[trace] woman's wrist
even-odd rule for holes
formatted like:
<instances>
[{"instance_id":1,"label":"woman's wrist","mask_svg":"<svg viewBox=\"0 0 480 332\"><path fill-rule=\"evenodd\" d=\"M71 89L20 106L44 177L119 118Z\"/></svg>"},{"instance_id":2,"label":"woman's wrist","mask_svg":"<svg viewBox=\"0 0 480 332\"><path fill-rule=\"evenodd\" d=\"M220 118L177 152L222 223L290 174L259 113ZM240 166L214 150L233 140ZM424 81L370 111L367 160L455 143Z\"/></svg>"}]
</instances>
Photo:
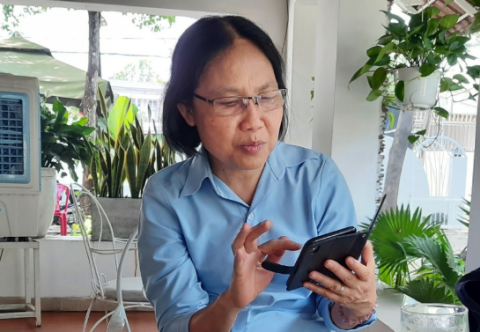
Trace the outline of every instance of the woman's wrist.
<instances>
[{"instance_id":1,"label":"woman's wrist","mask_svg":"<svg viewBox=\"0 0 480 332\"><path fill-rule=\"evenodd\" d=\"M376 308L379 304L376 304L370 309L366 312L358 313L353 314L351 311L341 305L335 303L332 307L330 312L332 320L334 324L343 329L351 329L355 327L368 321L371 317L376 312Z\"/></svg>"},{"instance_id":2,"label":"woman's wrist","mask_svg":"<svg viewBox=\"0 0 480 332\"><path fill-rule=\"evenodd\" d=\"M244 308L238 307L236 306L230 296L227 289L227 291L219 295L217 299L219 305L223 308L230 313L237 315Z\"/></svg>"}]
</instances>

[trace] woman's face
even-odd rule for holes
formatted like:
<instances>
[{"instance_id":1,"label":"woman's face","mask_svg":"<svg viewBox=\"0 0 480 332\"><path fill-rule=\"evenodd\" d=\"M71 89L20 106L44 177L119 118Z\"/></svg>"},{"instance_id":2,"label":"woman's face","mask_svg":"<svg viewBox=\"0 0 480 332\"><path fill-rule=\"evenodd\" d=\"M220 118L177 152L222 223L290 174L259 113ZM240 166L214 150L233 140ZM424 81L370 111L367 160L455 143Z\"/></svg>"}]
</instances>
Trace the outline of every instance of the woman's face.
<instances>
[{"instance_id":1,"label":"woman's face","mask_svg":"<svg viewBox=\"0 0 480 332\"><path fill-rule=\"evenodd\" d=\"M268 157L276 145L283 114L283 106L266 112L254 104L253 100L249 100L248 105L243 111L238 114L228 116L216 114L213 105L197 98L193 98L193 105L189 108L183 104L179 104L179 109L189 125L197 127L202 144L210 154L210 161L213 172L217 175L221 172L227 172L233 170L262 170ZM256 46L247 40L237 39L229 49L215 58L205 69L194 93L209 100L226 97L237 96L253 96L279 89L270 61Z\"/></svg>"}]
</instances>

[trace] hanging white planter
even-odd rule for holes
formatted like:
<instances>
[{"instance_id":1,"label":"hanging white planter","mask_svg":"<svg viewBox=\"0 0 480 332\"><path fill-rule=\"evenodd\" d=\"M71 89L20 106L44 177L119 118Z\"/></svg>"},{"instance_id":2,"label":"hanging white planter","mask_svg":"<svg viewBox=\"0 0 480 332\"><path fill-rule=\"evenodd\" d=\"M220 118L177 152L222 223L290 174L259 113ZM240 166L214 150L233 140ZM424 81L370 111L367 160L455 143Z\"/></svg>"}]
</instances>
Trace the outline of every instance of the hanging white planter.
<instances>
[{"instance_id":1,"label":"hanging white planter","mask_svg":"<svg viewBox=\"0 0 480 332\"><path fill-rule=\"evenodd\" d=\"M397 70L395 76L396 82L403 80L405 84L404 87L404 98L403 102L397 99L397 105L403 110L427 110L432 108L435 104L437 99L439 88L439 84L441 76L441 72L438 70L426 77L422 77L417 66L412 68L403 68Z\"/></svg>"}]
</instances>

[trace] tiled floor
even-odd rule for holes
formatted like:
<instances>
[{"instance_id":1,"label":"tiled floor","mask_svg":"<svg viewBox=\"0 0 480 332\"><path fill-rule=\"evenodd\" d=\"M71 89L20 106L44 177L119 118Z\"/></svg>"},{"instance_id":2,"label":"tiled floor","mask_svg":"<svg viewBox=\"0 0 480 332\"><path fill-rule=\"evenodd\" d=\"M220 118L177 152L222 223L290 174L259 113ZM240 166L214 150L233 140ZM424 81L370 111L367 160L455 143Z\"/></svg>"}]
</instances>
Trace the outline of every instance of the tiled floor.
<instances>
[{"instance_id":1,"label":"tiled floor","mask_svg":"<svg viewBox=\"0 0 480 332\"><path fill-rule=\"evenodd\" d=\"M29 318L0 320L0 332L81 332L83 328L83 324L85 316L85 312L42 312L42 326L38 328L35 327L35 318ZM153 312L128 312L127 314L132 332L158 332ZM104 314L100 312L93 312L89 321L89 328ZM106 324L98 326L95 332L102 332L106 330Z\"/></svg>"}]
</instances>

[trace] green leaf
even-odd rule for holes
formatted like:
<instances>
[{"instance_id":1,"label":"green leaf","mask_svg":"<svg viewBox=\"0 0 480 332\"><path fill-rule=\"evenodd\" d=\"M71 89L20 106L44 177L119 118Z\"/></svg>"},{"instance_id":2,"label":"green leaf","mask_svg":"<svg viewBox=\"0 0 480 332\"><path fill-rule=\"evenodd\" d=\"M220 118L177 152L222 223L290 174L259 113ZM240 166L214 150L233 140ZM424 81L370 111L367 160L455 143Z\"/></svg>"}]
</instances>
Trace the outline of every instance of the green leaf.
<instances>
[{"instance_id":1,"label":"green leaf","mask_svg":"<svg viewBox=\"0 0 480 332\"><path fill-rule=\"evenodd\" d=\"M456 24L460 16L459 14L449 14L451 15L446 15L441 18L440 21L440 25L443 29L448 30L453 28Z\"/></svg>"},{"instance_id":2,"label":"green leaf","mask_svg":"<svg viewBox=\"0 0 480 332\"><path fill-rule=\"evenodd\" d=\"M395 94L396 98L402 102L404 101L404 96L405 82L402 80L401 80L397 82L395 86Z\"/></svg>"},{"instance_id":3,"label":"green leaf","mask_svg":"<svg viewBox=\"0 0 480 332\"><path fill-rule=\"evenodd\" d=\"M378 39L377 44L380 45L384 46L393 41L393 36L389 34L387 35L385 35Z\"/></svg>"},{"instance_id":4,"label":"green leaf","mask_svg":"<svg viewBox=\"0 0 480 332\"><path fill-rule=\"evenodd\" d=\"M349 84L356 80L357 79L361 76L369 71L373 66L371 65L365 64L363 67L358 70L357 71L352 77L350 80Z\"/></svg>"},{"instance_id":5,"label":"green leaf","mask_svg":"<svg viewBox=\"0 0 480 332\"><path fill-rule=\"evenodd\" d=\"M407 27L404 25L397 23L390 23L385 29L391 33L395 40L396 39L403 39L405 35L406 37L407 31Z\"/></svg>"},{"instance_id":6,"label":"green leaf","mask_svg":"<svg viewBox=\"0 0 480 332\"><path fill-rule=\"evenodd\" d=\"M392 42L390 42L390 43L383 47L379 53L375 62L376 63L380 61L387 53L395 48L396 44Z\"/></svg>"},{"instance_id":7,"label":"green leaf","mask_svg":"<svg viewBox=\"0 0 480 332\"><path fill-rule=\"evenodd\" d=\"M469 27L467 31L468 34L471 35L479 31L480 31L480 21L479 16L480 18L480 12L477 12L474 16L475 18L471 25Z\"/></svg>"},{"instance_id":8,"label":"green leaf","mask_svg":"<svg viewBox=\"0 0 480 332\"><path fill-rule=\"evenodd\" d=\"M133 104L129 98L124 96L120 96L115 103L110 111L108 112L107 123L111 137L116 140L121 127L125 125L128 129L129 125L134 122L134 118L138 111L137 107Z\"/></svg>"},{"instance_id":9,"label":"green leaf","mask_svg":"<svg viewBox=\"0 0 480 332\"><path fill-rule=\"evenodd\" d=\"M146 178L146 171L148 167L148 165L150 161L152 149L152 136L150 132L147 135L143 144L140 151L140 157L138 167L137 185L139 188L143 185L142 184Z\"/></svg>"},{"instance_id":10,"label":"green leaf","mask_svg":"<svg viewBox=\"0 0 480 332\"><path fill-rule=\"evenodd\" d=\"M423 40L424 45L426 50L430 50L433 49L433 44L431 40L430 39L427 35L424 35Z\"/></svg>"},{"instance_id":11,"label":"green leaf","mask_svg":"<svg viewBox=\"0 0 480 332\"><path fill-rule=\"evenodd\" d=\"M452 79L447 77L442 77L440 81L440 92L442 92L449 91L454 83Z\"/></svg>"},{"instance_id":12,"label":"green leaf","mask_svg":"<svg viewBox=\"0 0 480 332\"><path fill-rule=\"evenodd\" d=\"M452 304L453 297L450 291L446 291L445 286L439 286L437 282L429 278L419 278L409 282L408 284L399 288L401 292L422 303L443 303Z\"/></svg>"},{"instance_id":13,"label":"green leaf","mask_svg":"<svg viewBox=\"0 0 480 332\"><path fill-rule=\"evenodd\" d=\"M479 84L475 84L477 83L473 84L473 88L477 91L479 90Z\"/></svg>"},{"instance_id":14,"label":"green leaf","mask_svg":"<svg viewBox=\"0 0 480 332\"><path fill-rule=\"evenodd\" d=\"M461 74L455 74L453 77L453 79L455 79L460 83L464 83L468 84L469 82L467 78Z\"/></svg>"},{"instance_id":15,"label":"green leaf","mask_svg":"<svg viewBox=\"0 0 480 332\"><path fill-rule=\"evenodd\" d=\"M399 16L394 14L390 12L384 11L382 9L381 13L382 12L388 17L389 21L394 20L398 21L398 23L405 25L405 23L404 19Z\"/></svg>"},{"instance_id":16,"label":"green leaf","mask_svg":"<svg viewBox=\"0 0 480 332\"><path fill-rule=\"evenodd\" d=\"M372 90L369 94L366 99L368 101L374 101L380 97L382 95L383 91L379 90Z\"/></svg>"},{"instance_id":17,"label":"green leaf","mask_svg":"<svg viewBox=\"0 0 480 332\"><path fill-rule=\"evenodd\" d=\"M366 52L368 57L371 58L376 58L382 49L382 47L380 46L376 46L369 48Z\"/></svg>"},{"instance_id":18,"label":"green leaf","mask_svg":"<svg viewBox=\"0 0 480 332\"><path fill-rule=\"evenodd\" d=\"M439 24L440 23L440 19L433 19L429 21L428 21L427 25L427 29L425 33L426 36L430 36L436 32Z\"/></svg>"},{"instance_id":19,"label":"green leaf","mask_svg":"<svg viewBox=\"0 0 480 332\"><path fill-rule=\"evenodd\" d=\"M458 58L456 54L452 53L447 56L447 61L450 66L453 66L457 64L458 60Z\"/></svg>"},{"instance_id":20,"label":"green leaf","mask_svg":"<svg viewBox=\"0 0 480 332\"><path fill-rule=\"evenodd\" d=\"M409 136L408 137L408 141L411 142L409 143L413 145L420 137L421 136L411 135Z\"/></svg>"},{"instance_id":21,"label":"green leaf","mask_svg":"<svg viewBox=\"0 0 480 332\"><path fill-rule=\"evenodd\" d=\"M381 67L380 67L376 69L372 77L372 87L371 85L372 90L377 90L382 86L385 81L387 76L387 72L385 68Z\"/></svg>"},{"instance_id":22,"label":"green leaf","mask_svg":"<svg viewBox=\"0 0 480 332\"><path fill-rule=\"evenodd\" d=\"M467 66L467 74L474 80L478 80L476 79L480 78L480 65L476 65L472 66Z\"/></svg>"},{"instance_id":23,"label":"green leaf","mask_svg":"<svg viewBox=\"0 0 480 332\"><path fill-rule=\"evenodd\" d=\"M443 108L441 107L435 107L434 110L436 114L446 119L448 119L449 115L449 112Z\"/></svg>"},{"instance_id":24,"label":"green leaf","mask_svg":"<svg viewBox=\"0 0 480 332\"><path fill-rule=\"evenodd\" d=\"M391 113L387 113L387 114L389 121L389 125L390 129L393 129L394 128L395 118L394 114Z\"/></svg>"},{"instance_id":25,"label":"green leaf","mask_svg":"<svg viewBox=\"0 0 480 332\"><path fill-rule=\"evenodd\" d=\"M435 65L428 63L424 63L419 69L420 72L422 77L426 77L432 74L437 68Z\"/></svg>"},{"instance_id":26,"label":"green leaf","mask_svg":"<svg viewBox=\"0 0 480 332\"><path fill-rule=\"evenodd\" d=\"M455 1L456 0L445 0L445 6L447 6L451 3Z\"/></svg>"},{"instance_id":27,"label":"green leaf","mask_svg":"<svg viewBox=\"0 0 480 332\"><path fill-rule=\"evenodd\" d=\"M441 12L440 8L433 6L431 6L424 9L423 12L424 17L428 20L436 16Z\"/></svg>"},{"instance_id":28,"label":"green leaf","mask_svg":"<svg viewBox=\"0 0 480 332\"><path fill-rule=\"evenodd\" d=\"M372 89L373 87L373 76L367 76L367 80L370 88Z\"/></svg>"},{"instance_id":29,"label":"green leaf","mask_svg":"<svg viewBox=\"0 0 480 332\"><path fill-rule=\"evenodd\" d=\"M422 136L426 134L426 129L422 129L424 130L420 130L415 133L417 135Z\"/></svg>"}]
</instances>

